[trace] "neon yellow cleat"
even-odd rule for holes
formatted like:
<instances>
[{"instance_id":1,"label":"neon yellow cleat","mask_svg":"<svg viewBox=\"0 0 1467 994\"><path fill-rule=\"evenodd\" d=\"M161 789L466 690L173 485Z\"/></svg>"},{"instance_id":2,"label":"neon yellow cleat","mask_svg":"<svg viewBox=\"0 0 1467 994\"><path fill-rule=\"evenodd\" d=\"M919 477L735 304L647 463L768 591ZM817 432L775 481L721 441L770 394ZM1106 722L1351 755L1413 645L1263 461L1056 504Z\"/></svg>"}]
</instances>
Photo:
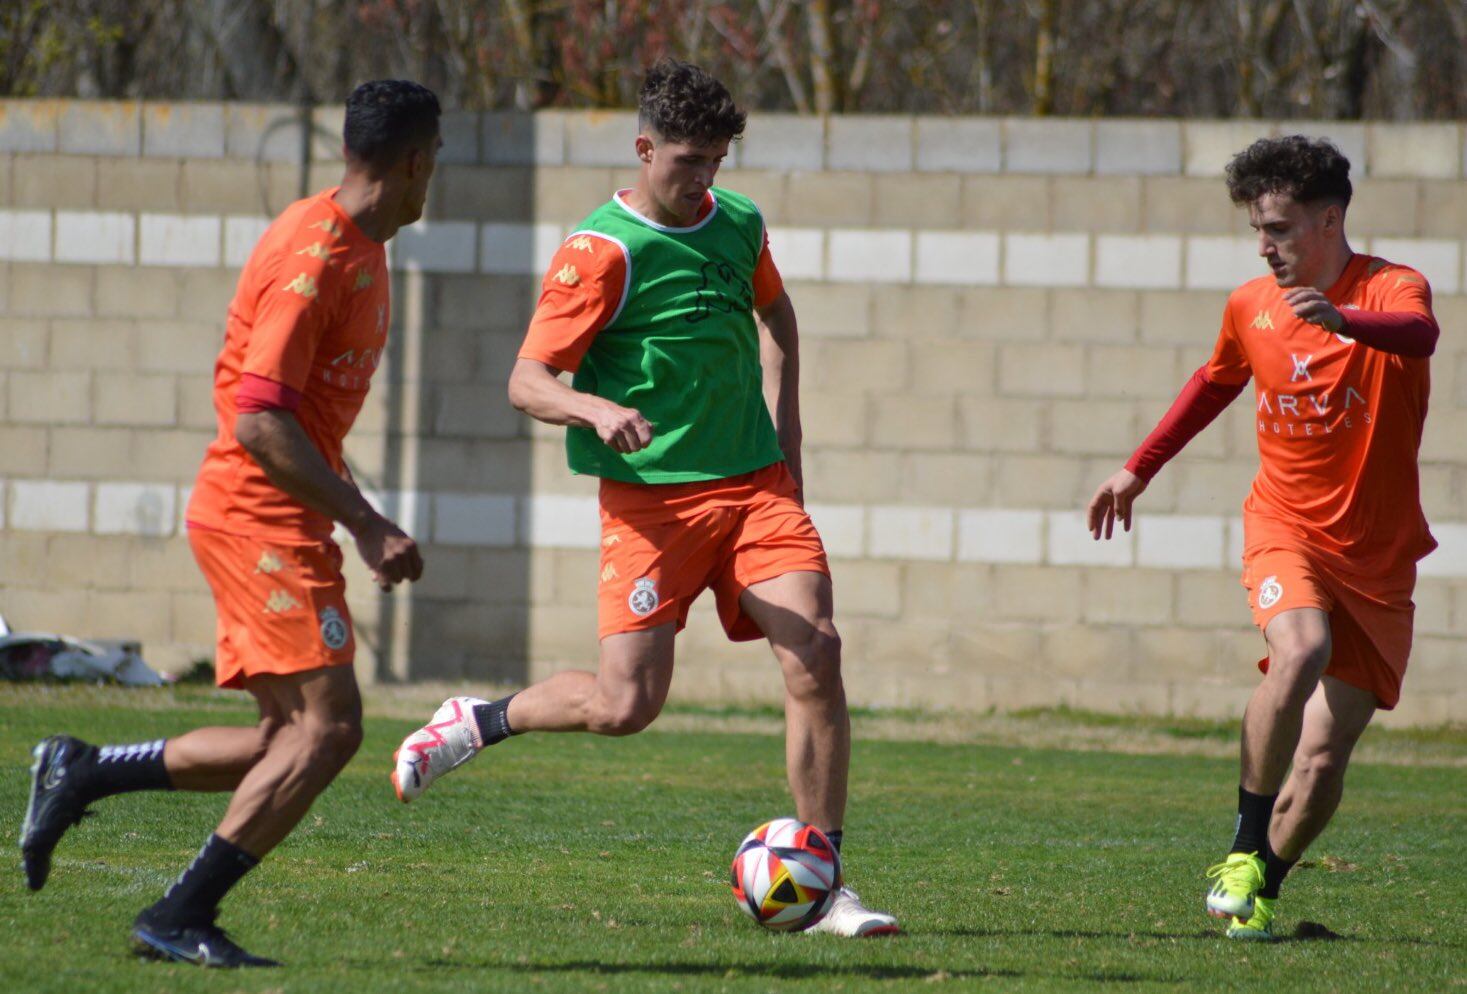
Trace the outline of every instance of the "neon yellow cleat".
<instances>
[{"instance_id":1,"label":"neon yellow cleat","mask_svg":"<svg viewBox=\"0 0 1467 994\"><path fill-rule=\"evenodd\" d=\"M1231 917L1247 919L1253 915L1256 894L1263 884L1265 865L1257 853L1232 853L1221 863L1214 865L1206 871L1206 876L1216 881L1207 893L1205 902L1207 912L1214 917Z\"/></svg>"},{"instance_id":2,"label":"neon yellow cleat","mask_svg":"<svg viewBox=\"0 0 1467 994\"><path fill-rule=\"evenodd\" d=\"M1251 917L1245 921L1238 917L1234 917L1226 932L1227 938L1248 941L1275 942L1277 938L1273 931L1273 922L1276 912L1275 907L1278 899L1259 897L1254 899L1254 909Z\"/></svg>"}]
</instances>

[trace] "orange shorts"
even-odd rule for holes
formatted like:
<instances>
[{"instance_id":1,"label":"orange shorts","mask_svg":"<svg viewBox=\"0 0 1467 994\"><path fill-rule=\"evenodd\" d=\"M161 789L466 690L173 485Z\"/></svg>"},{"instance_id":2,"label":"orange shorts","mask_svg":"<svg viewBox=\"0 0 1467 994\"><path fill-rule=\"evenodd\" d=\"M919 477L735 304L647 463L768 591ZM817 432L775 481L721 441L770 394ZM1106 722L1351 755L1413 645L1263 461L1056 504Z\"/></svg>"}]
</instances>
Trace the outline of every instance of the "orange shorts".
<instances>
[{"instance_id":1,"label":"orange shorts","mask_svg":"<svg viewBox=\"0 0 1467 994\"><path fill-rule=\"evenodd\" d=\"M355 645L350 615L346 603L341 550L333 541L295 545L230 534L191 524L187 531L194 556L214 594L217 613L216 681L220 687L242 688L245 678L261 674L286 674L353 663Z\"/></svg>"},{"instance_id":2,"label":"orange shorts","mask_svg":"<svg viewBox=\"0 0 1467 994\"><path fill-rule=\"evenodd\" d=\"M1382 709L1390 710L1397 704L1412 642L1414 610L1415 563L1386 576L1354 577L1332 569L1297 548L1268 546L1246 552L1242 582L1248 590L1253 619L1261 632L1276 615L1291 609L1315 608L1328 613L1333 651L1325 673L1351 686L1374 693ZM1266 674L1268 662L1266 657L1257 664Z\"/></svg>"},{"instance_id":3,"label":"orange shorts","mask_svg":"<svg viewBox=\"0 0 1467 994\"><path fill-rule=\"evenodd\" d=\"M740 606L740 596L750 586L794 571L830 573L821 538L796 494L797 488L783 461L753 472L719 480L684 484L634 484L602 479L600 494L602 531L598 637L657 627L672 621L682 630L693 602L704 589L713 587L721 623L731 641L757 640L763 633Z\"/></svg>"}]
</instances>

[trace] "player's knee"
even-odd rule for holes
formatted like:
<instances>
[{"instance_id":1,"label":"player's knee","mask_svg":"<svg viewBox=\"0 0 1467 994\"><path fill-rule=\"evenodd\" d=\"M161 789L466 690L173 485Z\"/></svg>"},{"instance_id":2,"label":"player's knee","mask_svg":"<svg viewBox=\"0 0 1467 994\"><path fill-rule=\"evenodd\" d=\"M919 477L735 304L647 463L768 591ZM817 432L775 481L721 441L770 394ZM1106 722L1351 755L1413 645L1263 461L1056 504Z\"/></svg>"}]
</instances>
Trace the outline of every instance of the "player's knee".
<instances>
[{"instance_id":1,"label":"player's knee","mask_svg":"<svg viewBox=\"0 0 1467 994\"><path fill-rule=\"evenodd\" d=\"M1293 761L1296 774L1307 783L1313 785L1321 785L1335 783L1343 780L1349 756L1327 748L1320 750L1312 750L1298 754Z\"/></svg>"},{"instance_id":2,"label":"player's knee","mask_svg":"<svg viewBox=\"0 0 1467 994\"><path fill-rule=\"evenodd\" d=\"M323 718L306 721L304 727L308 743L307 750L314 762L323 768L338 770L354 756L362 743L363 733L361 722L348 718Z\"/></svg>"},{"instance_id":3,"label":"player's knee","mask_svg":"<svg viewBox=\"0 0 1467 994\"><path fill-rule=\"evenodd\" d=\"M628 736L645 730L656 718L660 712L660 703L644 697L632 696L622 700L603 704L591 721L591 730L598 734L610 736Z\"/></svg>"},{"instance_id":4,"label":"player's knee","mask_svg":"<svg viewBox=\"0 0 1467 994\"><path fill-rule=\"evenodd\" d=\"M1306 696L1313 691L1329 662L1330 648L1328 641L1300 640L1273 649L1270 653L1269 674L1295 691Z\"/></svg>"},{"instance_id":5,"label":"player's knee","mask_svg":"<svg viewBox=\"0 0 1467 994\"><path fill-rule=\"evenodd\" d=\"M841 659L842 645L840 635L832 625L812 626L806 640L794 649L797 666L786 666L786 685L790 695L799 698L822 698L840 692L842 686L841 673Z\"/></svg>"}]
</instances>

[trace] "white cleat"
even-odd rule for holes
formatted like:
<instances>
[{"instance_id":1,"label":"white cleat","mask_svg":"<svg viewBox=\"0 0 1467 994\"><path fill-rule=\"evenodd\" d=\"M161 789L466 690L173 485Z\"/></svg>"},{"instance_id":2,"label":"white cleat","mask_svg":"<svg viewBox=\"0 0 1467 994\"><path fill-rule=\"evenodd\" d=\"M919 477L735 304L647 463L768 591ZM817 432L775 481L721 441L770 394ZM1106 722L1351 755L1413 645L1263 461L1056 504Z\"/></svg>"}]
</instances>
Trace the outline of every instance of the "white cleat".
<instances>
[{"instance_id":1,"label":"white cleat","mask_svg":"<svg viewBox=\"0 0 1467 994\"><path fill-rule=\"evenodd\" d=\"M823 918L806 931L814 933L825 933L849 937L869 937L899 934L900 929L894 916L869 909L862 904L858 895L848 887L842 887L837 893L831 907Z\"/></svg>"},{"instance_id":2,"label":"white cleat","mask_svg":"<svg viewBox=\"0 0 1467 994\"><path fill-rule=\"evenodd\" d=\"M483 748L472 707L488 702L473 697L453 697L444 702L434 713L430 722L407 736L394 754L395 766L390 778L400 801L407 803L417 798L438 778L473 758Z\"/></svg>"}]
</instances>

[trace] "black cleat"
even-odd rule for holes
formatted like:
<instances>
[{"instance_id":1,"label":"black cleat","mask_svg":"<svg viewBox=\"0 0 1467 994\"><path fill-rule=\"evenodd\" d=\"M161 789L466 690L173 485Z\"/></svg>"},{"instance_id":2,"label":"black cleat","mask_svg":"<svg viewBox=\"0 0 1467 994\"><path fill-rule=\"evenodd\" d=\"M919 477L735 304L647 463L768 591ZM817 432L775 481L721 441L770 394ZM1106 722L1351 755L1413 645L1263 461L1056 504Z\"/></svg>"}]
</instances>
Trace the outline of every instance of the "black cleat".
<instances>
[{"instance_id":1,"label":"black cleat","mask_svg":"<svg viewBox=\"0 0 1467 994\"><path fill-rule=\"evenodd\" d=\"M88 747L86 743L68 736L52 736L39 743L33 751L32 784L20 838L20 843L27 883L31 890L38 891L43 887L49 874L52 852L64 833L88 814L75 771L77 761Z\"/></svg>"},{"instance_id":2,"label":"black cleat","mask_svg":"<svg viewBox=\"0 0 1467 994\"><path fill-rule=\"evenodd\" d=\"M280 967L280 962L250 954L229 938L225 931L214 924L214 913L207 922L189 925L166 923L158 919L151 907L138 914L131 935L134 950L139 956L155 960L189 963L208 968Z\"/></svg>"}]
</instances>

